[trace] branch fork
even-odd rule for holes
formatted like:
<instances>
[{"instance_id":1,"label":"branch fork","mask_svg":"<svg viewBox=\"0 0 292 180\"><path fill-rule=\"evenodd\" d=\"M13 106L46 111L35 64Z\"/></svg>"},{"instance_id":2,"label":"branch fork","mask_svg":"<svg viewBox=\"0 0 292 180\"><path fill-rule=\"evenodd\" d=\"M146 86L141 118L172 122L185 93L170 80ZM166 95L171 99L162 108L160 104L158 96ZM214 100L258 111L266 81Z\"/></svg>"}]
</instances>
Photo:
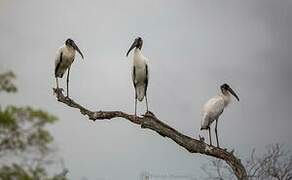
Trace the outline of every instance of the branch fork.
<instances>
[{"instance_id":1,"label":"branch fork","mask_svg":"<svg viewBox=\"0 0 292 180\"><path fill-rule=\"evenodd\" d=\"M119 111L93 111L89 110L76 102L72 99L63 95L63 90L61 89L53 88L54 93L56 96L58 101L70 107L79 109L82 115L88 116L89 120L95 121L100 120L111 120L115 118L122 118L140 126L144 129L150 129L156 132L163 137L167 137L171 139L180 146L184 148L191 153L198 153L213 157L224 160L232 169L234 173L239 180L246 180L248 179L246 171L240 159L234 156L233 152L229 152L225 149L219 148L205 143L204 141L195 139L185 135L161 121L150 111L146 112L142 117L133 115Z\"/></svg>"}]
</instances>

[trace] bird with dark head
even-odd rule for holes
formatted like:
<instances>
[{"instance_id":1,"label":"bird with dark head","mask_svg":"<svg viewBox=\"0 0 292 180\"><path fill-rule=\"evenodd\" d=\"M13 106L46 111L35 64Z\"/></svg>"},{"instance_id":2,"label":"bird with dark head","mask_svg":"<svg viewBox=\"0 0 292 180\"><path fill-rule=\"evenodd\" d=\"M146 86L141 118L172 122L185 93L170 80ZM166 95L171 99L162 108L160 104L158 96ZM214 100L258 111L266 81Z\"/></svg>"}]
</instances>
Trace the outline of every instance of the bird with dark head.
<instances>
[{"instance_id":1,"label":"bird with dark head","mask_svg":"<svg viewBox=\"0 0 292 180\"><path fill-rule=\"evenodd\" d=\"M236 93L232 90L228 84L224 83L224 84L220 86L221 92L226 95L229 91L239 102L239 99Z\"/></svg>"},{"instance_id":2,"label":"bird with dark head","mask_svg":"<svg viewBox=\"0 0 292 180\"><path fill-rule=\"evenodd\" d=\"M126 55L127 57L128 55L132 49L137 48L141 50L143 45L143 39L141 37L137 37L134 41L130 48L129 49Z\"/></svg>"},{"instance_id":3,"label":"bird with dark head","mask_svg":"<svg viewBox=\"0 0 292 180\"><path fill-rule=\"evenodd\" d=\"M203 109L203 116L201 124L201 130L209 130L209 135L210 145L212 145L211 134L210 126L216 119L215 131L217 143L217 146L220 147L219 144L217 129L218 121L219 117L223 112L226 107L229 103L230 101L230 94L232 94L239 102L239 99L237 95L231 88L228 84L225 83L220 86L221 92L216 96L210 99L204 104Z\"/></svg>"},{"instance_id":4,"label":"bird with dark head","mask_svg":"<svg viewBox=\"0 0 292 180\"><path fill-rule=\"evenodd\" d=\"M84 57L82 53L79 48L72 39L68 38L65 42L65 45L69 47L71 47L75 50L81 55L82 59L84 59Z\"/></svg>"},{"instance_id":5,"label":"bird with dark head","mask_svg":"<svg viewBox=\"0 0 292 180\"><path fill-rule=\"evenodd\" d=\"M59 88L58 78L62 78L67 69L67 97L69 97L69 76L71 64L72 64L75 58L75 51L76 51L81 55L82 59L84 58L82 53L79 48L73 40L69 38L69 39L66 40L64 45L57 50L55 61L55 75L57 87L58 90Z\"/></svg>"},{"instance_id":6,"label":"bird with dark head","mask_svg":"<svg viewBox=\"0 0 292 180\"><path fill-rule=\"evenodd\" d=\"M135 89L135 115L136 117L137 104L137 100L142 101L145 96L146 102L147 111L148 113L148 108L147 91L149 76L149 74L148 59L142 55L141 50L143 45L143 41L141 37L137 37L132 44L126 54L127 57L134 48L133 58L132 77L133 84Z\"/></svg>"}]
</instances>

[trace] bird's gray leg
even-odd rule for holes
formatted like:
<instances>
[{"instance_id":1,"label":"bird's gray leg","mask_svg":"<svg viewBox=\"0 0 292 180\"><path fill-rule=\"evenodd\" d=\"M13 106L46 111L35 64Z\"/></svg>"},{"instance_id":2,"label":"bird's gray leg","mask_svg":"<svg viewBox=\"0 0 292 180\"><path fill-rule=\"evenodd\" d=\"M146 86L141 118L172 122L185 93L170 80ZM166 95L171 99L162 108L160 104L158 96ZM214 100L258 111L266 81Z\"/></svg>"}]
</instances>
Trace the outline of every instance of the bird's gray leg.
<instances>
[{"instance_id":1,"label":"bird's gray leg","mask_svg":"<svg viewBox=\"0 0 292 180\"><path fill-rule=\"evenodd\" d=\"M137 103L137 94L135 90L135 117L136 117Z\"/></svg>"},{"instance_id":2,"label":"bird's gray leg","mask_svg":"<svg viewBox=\"0 0 292 180\"><path fill-rule=\"evenodd\" d=\"M59 87L58 78L56 76L56 81L57 89L59 89Z\"/></svg>"},{"instance_id":3,"label":"bird's gray leg","mask_svg":"<svg viewBox=\"0 0 292 180\"><path fill-rule=\"evenodd\" d=\"M217 131L218 117L216 120L215 131L217 143L217 147L220 147L219 144L218 136Z\"/></svg>"},{"instance_id":4,"label":"bird's gray leg","mask_svg":"<svg viewBox=\"0 0 292 180\"><path fill-rule=\"evenodd\" d=\"M211 134L211 130L209 126L208 131L209 129L209 135L210 145L212 146Z\"/></svg>"},{"instance_id":5,"label":"bird's gray leg","mask_svg":"<svg viewBox=\"0 0 292 180\"><path fill-rule=\"evenodd\" d=\"M147 95L145 93L145 97L147 110L146 112L148 112L148 104Z\"/></svg>"},{"instance_id":6,"label":"bird's gray leg","mask_svg":"<svg viewBox=\"0 0 292 180\"><path fill-rule=\"evenodd\" d=\"M69 65L67 76L67 97L69 97L69 77L70 71L70 67Z\"/></svg>"}]
</instances>

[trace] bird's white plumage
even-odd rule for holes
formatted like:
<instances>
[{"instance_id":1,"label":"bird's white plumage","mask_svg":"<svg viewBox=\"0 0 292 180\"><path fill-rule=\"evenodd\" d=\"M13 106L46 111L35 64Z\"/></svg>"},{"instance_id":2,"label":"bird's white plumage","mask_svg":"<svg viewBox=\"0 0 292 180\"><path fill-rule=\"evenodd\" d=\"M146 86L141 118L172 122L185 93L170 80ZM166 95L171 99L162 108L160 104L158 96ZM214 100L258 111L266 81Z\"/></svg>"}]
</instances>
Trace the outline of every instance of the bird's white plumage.
<instances>
[{"instance_id":1,"label":"bird's white plumage","mask_svg":"<svg viewBox=\"0 0 292 180\"><path fill-rule=\"evenodd\" d=\"M67 69L70 67L74 60L75 56L75 51L73 47L69 47L69 46L64 45L58 49L56 54L55 63L55 76L58 77L62 78L62 77ZM62 54L62 59L61 57Z\"/></svg>"},{"instance_id":2,"label":"bird's white plumage","mask_svg":"<svg viewBox=\"0 0 292 180\"><path fill-rule=\"evenodd\" d=\"M145 92L146 90L149 77L149 72L148 59L142 55L141 50L137 48L135 48L133 58L132 77L133 82L136 86L136 89L137 97L139 101L142 101L145 95ZM146 67L148 72L147 74L146 69Z\"/></svg>"},{"instance_id":3,"label":"bird's white plumage","mask_svg":"<svg viewBox=\"0 0 292 180\"><path fill-rule=\"evenodd\" d=\"M220 94L210 99L204 104L203 109L203 117L201 123L201 129L208 129L210 126L212 122L219 118L219 117L222 113L223 112L225 107L229 104L230 100L230 94L228 93L225 94L221 93Z\"/></svg>"}]
</instances>

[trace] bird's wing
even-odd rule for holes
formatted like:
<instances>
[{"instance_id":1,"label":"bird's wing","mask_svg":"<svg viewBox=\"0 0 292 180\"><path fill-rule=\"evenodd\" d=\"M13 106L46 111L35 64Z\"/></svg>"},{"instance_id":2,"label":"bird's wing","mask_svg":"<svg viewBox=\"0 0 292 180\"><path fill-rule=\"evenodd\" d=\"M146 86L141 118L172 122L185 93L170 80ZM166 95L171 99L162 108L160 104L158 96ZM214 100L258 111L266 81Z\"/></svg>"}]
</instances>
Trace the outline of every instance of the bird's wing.
<instances>
[{"instance_id":1,"label":"bird's wing","mask_svg":"<svg viewBox=\"0 0 292 180\"><path fill-rule=\"evenodd\" d=\"M57 77L57 75L58 69L59 69L62 62L62 57L63 53L61 47L57 52L55 60L55 77Z\"/></svg>"},{"instance_id":2,"label":"bird's wing","mask_svg":"<svg viewBox=\"0 0 292 180\"><path fill-rule=\"evenodd\" d=\"M135 66L132 66L132 80L135 88L136 86L136 81L135 83L136 77L136 71L135 73L136 69L135 71Z\"/></svg>"},{"instance_id":3,"label":"bird's wing","mask_svg":"<svg viewBox=\"0 0 292 180\"><path fill-rule=\"evenodd\" d=\"M215 97L214 97L207 101L208 102L204 105L203 110L205 115L206 113L209 117L217 119L215 118L217 118L221 115L224 109L224 101L222 97L218 96L217 96Z\"/></svg>"},{"instance_id":4,"label":"bird's wing","mask_svg":"<svg viewBox=\"0 0 292 180\"><path fill-rule=\"evenodd\" d=\"M145 82L144 80L145 86L145 96L146 94L148 85L149 77L149 70L147 62L145 68L146 75Z\"/></svg>"},{"instance_id":5,"label":"bird's wing","mask_svg":"<svg viewBox=\"0 0 292 180\"><path fill-rule=\"evenodd\" d=\"M55 67L58 65L61 59L60 59L62 51L62 47L60 47L57 51L55 57Z\"/></svg>"},{"instance_id":6,"label":"bird's wing","mask_svg":"<svg viewBox=\"0 0 292 180\"><path fill-rule=\"evenodd\" d=\"M203 116L201 124L201 129L207 129L213 121L217 119L222 113L224 109L224 101L222 97L217 96L213 98L212 98L206 102L206 103L203 107Z\"/></svg>"}]
</instances>

